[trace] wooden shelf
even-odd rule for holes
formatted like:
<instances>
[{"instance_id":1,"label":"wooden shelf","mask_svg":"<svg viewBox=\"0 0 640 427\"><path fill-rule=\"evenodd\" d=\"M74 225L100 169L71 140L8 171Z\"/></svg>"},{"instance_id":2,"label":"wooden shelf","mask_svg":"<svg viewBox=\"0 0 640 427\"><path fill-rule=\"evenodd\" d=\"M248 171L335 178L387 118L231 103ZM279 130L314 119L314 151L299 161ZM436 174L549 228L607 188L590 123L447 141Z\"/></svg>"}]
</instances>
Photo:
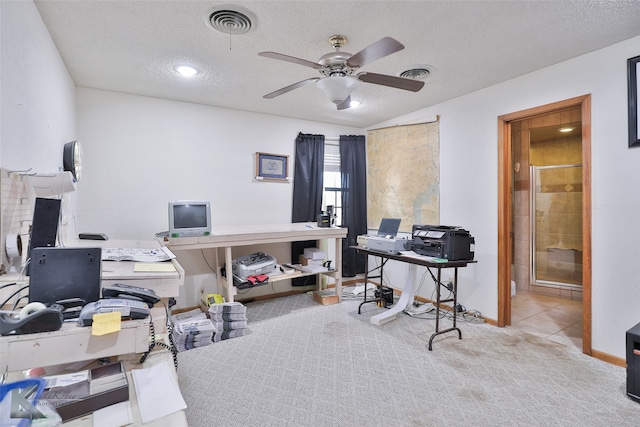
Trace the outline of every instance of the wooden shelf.
<instances>
[{"instance_id":1,"label":"wooden shelf","mask_svg":"<svg viewBox=\"0 0 640 427\"><path fill-rule=\"evenodd\" d=\"M337 292L341 299L341 289L342 277L340 268L342 264L342 239L346 237L348 229L339 227L318 227L316 223L307 222L305 223L274 224L239 226L215 227L208 236L176 238L164 238L163 243L173 251L188 250L198 250L210 248L216 249L216 268L217 276L220 280L219 287L226 301L233 302L238 290L231 281L224 279L221 273L221 265L231 266L233 262L232 248L246 246L304 241L335 240L335 263L336 269L323 272L297 272L280 275L269 278L271 282L323 274L334 278ZM224 250L224 255L219 259L217 249ZM321 280L317 280L320 287Z\"/></svg>"}]
</instances>

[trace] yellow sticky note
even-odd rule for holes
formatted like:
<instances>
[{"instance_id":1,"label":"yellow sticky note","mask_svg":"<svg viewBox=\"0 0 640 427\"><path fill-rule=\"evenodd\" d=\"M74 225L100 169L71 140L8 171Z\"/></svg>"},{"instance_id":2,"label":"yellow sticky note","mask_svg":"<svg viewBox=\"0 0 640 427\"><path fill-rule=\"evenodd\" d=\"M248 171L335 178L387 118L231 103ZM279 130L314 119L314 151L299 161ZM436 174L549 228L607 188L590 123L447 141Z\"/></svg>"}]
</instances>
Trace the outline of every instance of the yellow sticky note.
<instances>
[{"instance_id":1,"label":"yellow sticky note","mask_svg":"<svg viewBox=\"0 0 640 427\"><path fill-rule=\"evenodd\" d=\"M143 263L139 262L134 264L134 272L170 272L177 271L172 263L164 263L166 262L158 263Z\"/></svg>"},{"instance_id":2,"label":"yellow sticky note","mask_svg":"<svg viewBox=\"0 0 640 427\"><path fill-rule=\"evenodd\" d=\"M90 333L94 336L99 336L111 333L121 331L121 312L110 312L108 313L97 313L93 315L92 332Z\"/></svg>"}]
</instances>

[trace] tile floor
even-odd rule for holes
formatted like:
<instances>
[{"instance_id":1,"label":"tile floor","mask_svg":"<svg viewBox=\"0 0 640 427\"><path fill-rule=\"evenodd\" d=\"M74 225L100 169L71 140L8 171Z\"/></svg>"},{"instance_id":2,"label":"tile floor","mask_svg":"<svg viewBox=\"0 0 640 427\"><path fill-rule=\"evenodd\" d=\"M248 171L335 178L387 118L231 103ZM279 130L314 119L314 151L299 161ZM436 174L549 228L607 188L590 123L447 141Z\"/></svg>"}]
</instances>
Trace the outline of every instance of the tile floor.
<instances>
[{"instance_id":1,"label":"tile floor","mask_svg":"<svg viewBox=\"0 0 640 427\"><path fill-rule=\"evenodd\" d=\"M512 299L511 316L511 326L518 329L543 338L573 347L578 351L582 351L582 301L531 293L521 293L516 294Z\"/></svg>"}]
</instances>

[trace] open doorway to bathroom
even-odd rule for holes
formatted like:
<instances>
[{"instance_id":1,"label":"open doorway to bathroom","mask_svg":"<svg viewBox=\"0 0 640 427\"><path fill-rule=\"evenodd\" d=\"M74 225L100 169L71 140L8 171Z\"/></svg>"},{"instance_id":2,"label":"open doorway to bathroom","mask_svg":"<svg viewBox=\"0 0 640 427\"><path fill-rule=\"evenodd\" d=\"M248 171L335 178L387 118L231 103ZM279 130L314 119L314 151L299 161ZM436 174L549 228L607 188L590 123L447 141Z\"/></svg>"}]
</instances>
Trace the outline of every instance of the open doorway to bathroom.
<instances>
[{"instance_id":1,"label":"open doorway to bathroom","mask_svg":"<svg viewBox=\"0 0 640 427\"><path fill-rule=\"evenodd\" d=\"M498 322L500 326L517 325L540 335L554 333L551 329L558 328L557 342L566 337L566 344L578 342L584 353L591 354L591 267L590 226L591 222L590 175L590 96L585 96L499 117L499 171L499 269Z\"/></svg>"}]
</instances>

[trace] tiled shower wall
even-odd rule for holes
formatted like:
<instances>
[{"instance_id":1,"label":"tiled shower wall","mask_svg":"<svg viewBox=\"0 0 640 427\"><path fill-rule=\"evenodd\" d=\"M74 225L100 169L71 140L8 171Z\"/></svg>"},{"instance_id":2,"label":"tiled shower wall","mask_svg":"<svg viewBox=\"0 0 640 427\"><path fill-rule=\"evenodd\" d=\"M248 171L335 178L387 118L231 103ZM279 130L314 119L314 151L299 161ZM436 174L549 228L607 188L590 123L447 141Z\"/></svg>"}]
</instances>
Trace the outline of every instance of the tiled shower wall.
<instances>
[{"instance_id":1,"label":"tiled shower wall","mask_svg":"<svg viewBox=\"0 0 640 427\"><path fill-rule=\"evenodd\" d=\"M516 292L533 292L574 299L582 299L582 290L555 287L539 286L531 282L530 266L531 262L530 181L530 165L543 166L581 163L582 159L581 137L551 139L530 144L530 131L533 129L569 123L576 123L581 121L581 113L579 107L569 110L543 115L534 118L512 123L513 163L514 170L513 197L514 202L513 217L513 255L512 278L516 284ZM573 229L561 234L575 233ZM581 238L575 237L575 241Z\"/></svg>"}]
</instances>

